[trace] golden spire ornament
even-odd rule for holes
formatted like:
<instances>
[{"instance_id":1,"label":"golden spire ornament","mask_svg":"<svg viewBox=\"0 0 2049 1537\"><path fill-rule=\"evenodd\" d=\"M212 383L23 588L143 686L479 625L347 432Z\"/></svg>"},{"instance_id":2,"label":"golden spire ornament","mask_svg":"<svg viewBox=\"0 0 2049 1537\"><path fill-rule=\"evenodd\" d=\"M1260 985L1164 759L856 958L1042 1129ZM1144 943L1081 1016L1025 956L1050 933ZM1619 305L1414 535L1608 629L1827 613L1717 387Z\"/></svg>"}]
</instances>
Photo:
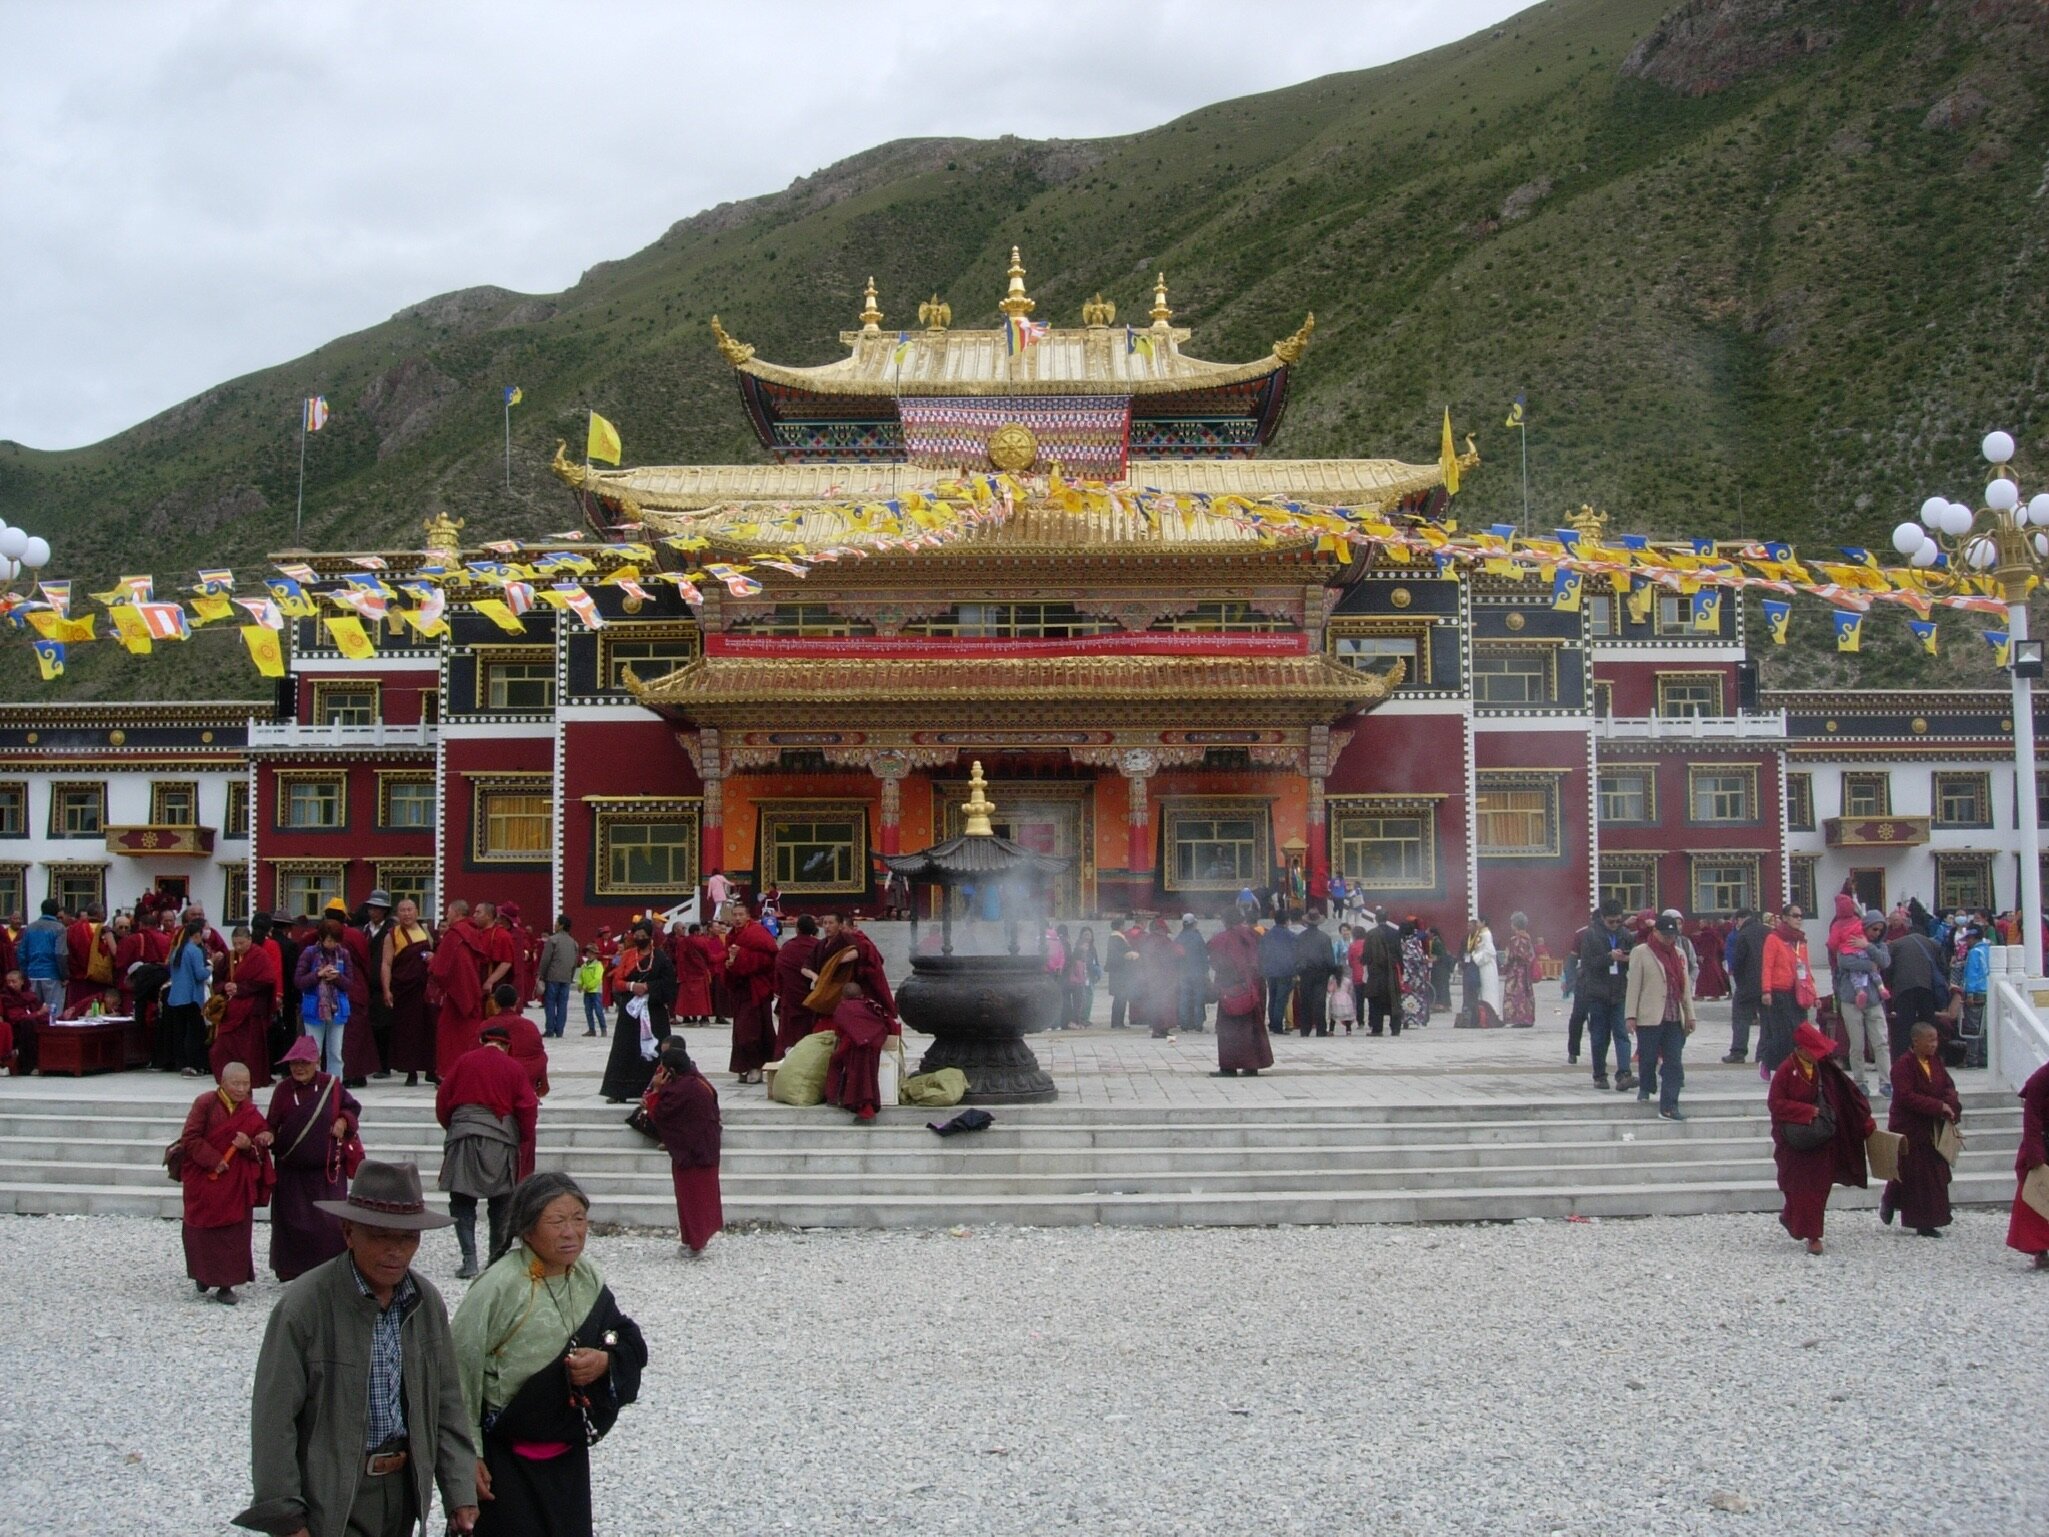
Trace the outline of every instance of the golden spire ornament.
<instances>
[{"instance_id":1,"label":"golden spire ornament","mask_svg":"<svg viewBox=\"0 0 2049 1537\"><path fill-rule=\"evenodd\" d=\"M972 763L969 783L970 796L962 806L964 836L994 837L991 819L997 807L986 797L986 784L981 763L977 760Z\"/></svg>"},{"instance_id":2,"label":"golden spire ornament","mask_svg":"<svg viewBox=\"0 0 2049 1537\"><path fill-rule=\"evenodd\" d=\"M874 280L871 275L867 281L864 297L864 307L859 316L863 334L876 334L884 317L878 306L877 292Z\"/></svg>"},{"instance_id":3,"label":"golden spire ornament","mask_svg":"<svg viewBox=\"0 0 2049 1537\"><path fill-rule=\"evenodd\" d=\"M1026 269L1022 266L1020 247L1013 246L1008 274L1008 292L998 307L1007 317L1022 318L1030 314L1036 307L1035 302L1027 295L1024 281Z\"/></svg>"},{"instance_id":4,"label":"golden spire ornament","mask_svg":"<svg viewBox=\"0 0 2049 1537\"><path fill-rule=\"evenodd\" d=\"M1167 293L1164 273L1160 272L1156 278L1153 304L1149 312L1149 317L1156 326L1166 326L1171 322L1172 312L1167 303Z\"/></svg>"}]
</instances>

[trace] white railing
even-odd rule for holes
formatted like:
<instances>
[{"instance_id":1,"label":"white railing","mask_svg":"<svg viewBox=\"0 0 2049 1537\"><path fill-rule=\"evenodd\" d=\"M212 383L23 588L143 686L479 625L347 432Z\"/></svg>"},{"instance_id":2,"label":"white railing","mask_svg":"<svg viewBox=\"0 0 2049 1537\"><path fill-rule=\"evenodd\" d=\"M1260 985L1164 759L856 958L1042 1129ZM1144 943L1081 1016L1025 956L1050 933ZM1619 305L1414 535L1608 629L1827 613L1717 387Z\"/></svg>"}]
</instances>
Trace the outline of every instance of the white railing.
<instances>
[{"instance_id":1,"label":"white railing","mask_svg":"<svg viewBox=\"0 0 2049 1537\"><path fill-rule=\"evenodd\" d=\"M1991 951L1991 971L1986 1008L1988 1066L1996 1078L2017 1091L2049 1058L2049 1021L2044 1020L2042 1010L2049 1007L2049 980L2027 977L2023 946L1994 947Z\"/></svg>"},{"instance_id":2,"label":"white railing","mask_svg":"<svg viewBox=\"0 0 2049 1537\"><path fill-rule=\"evenodd\" d=\"M1784 710L1728 716L1685 715L1677 716L1595 717L1595 733L1600 739L1641 740L1783 740L1786 735L1786 716Z\"/></svg>"},{"instance_id":3,"label":"white railing","mask_svg":"<svg viewBox=\"0 0 2049 1537\"><path fill-rule=\"evenodd\" d=\"M251 720L248 742L252 748L342 748L431 747L437 742L437 728L431 723L398 725L385 723L357 724L308 724L293 722L261 722Z\"/></svg>"}]
</instances>

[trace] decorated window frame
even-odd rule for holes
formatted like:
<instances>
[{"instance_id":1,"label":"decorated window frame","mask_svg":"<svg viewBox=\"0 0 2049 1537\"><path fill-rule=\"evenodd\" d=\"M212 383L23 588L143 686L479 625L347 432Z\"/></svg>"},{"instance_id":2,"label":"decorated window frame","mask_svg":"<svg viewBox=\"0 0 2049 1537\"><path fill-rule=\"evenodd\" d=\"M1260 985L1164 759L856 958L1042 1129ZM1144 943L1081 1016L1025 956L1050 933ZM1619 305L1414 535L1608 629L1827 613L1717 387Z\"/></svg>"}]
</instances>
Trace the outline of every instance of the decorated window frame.
<instances>
[{"instance_id":1,"label":"decorated window frame","mask_svg":"<svg viewBox=\"0 0 2049 1537\"><path fill-rule=\"evenodd\" d=\"M1992 827L1992 775L1985 770L1935 770L1931 776L1931 826L1938 829L1988 829ZM1966 815L1951 815L1946 804L1951 792L1965 790L1975 803L1975 810ZM1942 910L1952 910L1947 904Z\"/></svg>"},{"instance_id":2,"label":"decorated window frame","mask_svg":"<svg viewBox=\"0 0 2049 1537\"><path fill-rule=\"evenodd\" d=\"M1839 788L1840 817L1858 819L1889 818L1893 815L1891 773L1885 770L1861 770L1842 772ZM1868 794L1871 803L1867 806L1853 806L1853 795Z\"/></svg>"},{"instance_id":3,"label":"decorated window frame","mask_svg":"<svg viewBox=\"0 0 2049 1537\"><path fill-rule=\"evenodd\" d=\"M699 625L688 621L612 621L598 632L597 688L602 692L627 692L625 672L630 669L643 685L698 660L702 654L702 635ZM677 649L675 657L665 657L659 649L640 656L621 653L644 647Z\"/></svg>"},{"instance_id":4,"label":"decorated window frame","mask_svg":"<svg viewBox=\"0 0 2049 1537\"><path fill-rule=\"evenodd\" d=\"M1817 854L1793 854L1789 861L1789 886L1786 896L1786 902L1799 906L1804 915L1814 917L1817 879L1821 856Z\"/></svg>"},{"instance_id":5,"label":"decorated window frame","mask_svg":"<svg viewBox=\"0 0 2049 1537\"><path fill-rule=\"evenodd\" d=\"M1604 903L1612 896L1620 901L1625 911L1634 912L1646 909L1660 910L1659 855L1653 852L1604 851L1600 856L1597 881L1599 899Z\"/></svg>"},{"instance_id":6,"label":"decorated window frame","mask_svg":"<svg viewBox=\"0 0 2049 1537\"><path fill-rule=\"evenodd\" d=\"M1709 762L1687 764L1686 824L1690 826L1716 827L1757 825L1761 819L1759 765ZM1735 814L1722 814L1718 811L1702 815L1703 782L1710 780L1733 780L1742 782L1742 806ZM1728 792L1721 790L1707 790L1708 795L1721 795Z\"/></svg>"},{"instance_id":7,"label":"decorated window frame","mask_svg":"<svg viewBox=\"0 0 2049 1537\"><path fill-rule=\"evenodd\" d=\"M1655 714L1661 718L1718 718L1726 715L1726 677L1721 672L1708 670L1662 671L1655 674ZM1686 697L1687 692L1698 690L1702 696L1698 701Z\"/></svg>"},{"instance_id":8,"label":"decorated window frame","mask_svg":"<svg viewBox=\"0 0 2049 1537\"><path fill-rule=\"evenodd\" d=\"M311 723L317 726L356 726L378 724L383 718L383 681L375 678L325 677L314 679L310 686L309 712ZM355 696L367 696L367 702L360 705L353 702ZM340 712L347 718L333 718Z\"/></svg>"},{"instance_id":9,"label":"decorated window frame","mask_svg":"<svg viewBox=\"0 0 2049 1537\"><path fill-rule=\"evenodd\" d=\"M349 777L345 769L280 769L275 772L276 794L273 819L274 830L305 832L341 832L348 828ZM294 788L315 785L333 785L333 821L305 822L293 820Z\"/></svg>"},{"instance_id":10,"label":"decorated window frame","mask_svg":"<svg viewBox=\"0 0 2049 1537\"><path fill-rule=\"evenodd\" d=\"M1376 795L1329 797L1328 804L1329 869L1343 877L1348 888L1366 891L1407 892L1436 892L1440 878L1438 811L1442 796ZM1413 875L1404 856L1399 874L1369 873L1353 854L1378 847L1404 848L1412 843L1416 848ZM1400 832L1388 837L1392 824L1417 823L1414 838Z\"/></svg>"},{"instance_id":11,"label":"decorated window frame","mask_svg":"<svg viewBox=\"0 0 2049 1537\"><path fill-rule=\"evenodd\" d=\"M1569 770L1477 770L1475 774L1475 840L1477 857L1483 860L1527 860L1558 859L1563 851L1561 782ZM1527 816L1534 814L1541 818L1542 839L1489 845L1488 817ZM1484 803L1491 794L1537 795L1540 799L1533 805L1488 808Z\"/></svg>"},{"instance_id":12,"label":"decorated window frame","mask_svg":"<svg viewBox=\"0 0 2049 1537\"><path fill-rule=\"evenodd\" d=\"M432 831L437 820L438 805L435 793L435 772L431 769L377 770L377 826L384 831ZM397 799L392 792L399 787L415 789L425 786L427 815L424 821L394 821L393 808ZM406 796L410 802L418 797Z\"/></svg>"},{"instance_id":13,"label":"decorated window frame","mask_svg":"<svg viewBox=\"0 0 2049 1537\"><path fill-rule=\"evenodd\" d=\"M198 827L201 822L201 784L195 780L150 781L149 788L150 798L149 825L160 826ZM173 815L179 810L177 803L181 798L185 801L184 816Z\"/></svg>"},{"instance_id":14,"label":"decorated window frame","mask_svg":"<svg viewBox=\"0 0 2049 1537\"><path fill-rule=\"evenodd\" d=\"M786 894L804 896L865 895L870 888L869 828L870 803L864 800L795 798L757 801L757 881L764 890L772 881ZM822 872L808 873L793 867L787 880L782 869L784 848L807 846L845 850L845 868ZM819 836L819 830L844 824L845 839ZM799 829L810 829L808 837L796 836Z\"/></svg>"},{"instance_id":15,"label":"decorated window frame","mask_svg":"<svg viewBox=\"0 0 2049 1537\"><path fill-rule=\"evenodd\" d=\"M1815 831L1817 825L1815 816L1813 790L1813 775L1811 771L1789 771L1785 776L1787 823L1789 831Z\"/></svg>"},{"instance_id":16,"label":"decorated window frame","mask_svg":"<svg viewBox=\"0 0 2049 1537\"><path fill-rule=\"evenodd\" d=\"M222 922L231 926L248 924L253 910L253 898L250 868L245 860L222 862L219 867L222 873L222 902L220 911Z\"/></svg>"},{"instance_id":17,"label":"decorated window frame","mask_svg":"<svg viewBox=\"0 0 2049 1537\"><path fill-rule=\"evenodd\" d=\"M585 797L592 814L592 891L599 897L658 897L677 900L696 888L702 860L702 803L699 797ZM618 861L634 843L621 835L637 827L675 826L684 834L678 844L646 845L677 849L676 872L659 880L635 880L618 868Z\"/></svg>"},{"instance_id":18,"label":"decorated window frame","mask_svg":"<svg viewBox=\"0 0 2049 1537\"><path fill-rule=\"evenodd\" d=\"M1161 855L1158 872L1162 890L1177 892L1236 892L1245 887L1263 888L1272 880L1272 806L1269 798L1253 796L1170 797L1161 798ZM1184 880L1180 867L1180 851L1185 842L1191 847L1247 844L1250 868L1227 877L1197 874ZM1208 823L1213 834L1218 824L1246 820L1252 824L1246 838L1189 838L1183 836L1183 824Z\"/></svg>"},{"instance_id":19,"label":"decorated window frame","mask_svg":"<svg viewBox=\"0 0 2049 1537\"><path fill-rule=\"evenodd\" d=\"M555 852L555 792L552 772L543 770L466 775L470 799L470 859L476 865L552 865ZM538 816L546 825L539 846L498 847L489 842L493 819L531 821ZM541 811L530 806L514 809L509 802L517 800L542 802ZM497 806L501 798L508 803L503 810Z\"/></svg>"},{"instance_id":20,"label":"decorated window frame","mask_svg":"<svg viewBox=\"0 0 2049 1537\"><path fill-rule=\"evenodd\" d=\"M1472 642L1470 690L1475 708L1491 710L1550 709L1561 704L1558 655L1563 643L1536 639L1505 639L1489 637ZM1517 699L1494 698L1483 685L1483 678L1505 679L1512 678L1537 677L1541 697ZM1540 664L1534 672L1525 670L1493 672L1483 669L1483 661L1533 660Z\"/></svg>"},{"instance_id":21,"label":"decorated window frame","mask_svg":"<svg viewBox=\"0 0 2049 1537\"><path fill-rule=\"evenodd\" d=\"M525 645L485 645L472 648L475 672L474 707L477 712L495 714L543 714L554 710L559 698L556 652L553 647ZM543 697L535 703L493 702L494 689L501 683L508 685L540 685ZM509 677L502 670L516 667L524 670L522 677Z\"/></svg>"},{"instance_id":22,"label":"decorated window frame","mask_svg":"<svg viewBox=\"0 0 2049 1537\"><path fill-rule=\"evenodd\" d=\"M1596 798L1598 823L1602 826L1639 827L1655 825L1659 817L1658 766L1655 762L1603 762L1598 764ZM1612 813L1610 789L1607 781L1611 775L1641 780L1641 814L1625 816Z\"/></svg>"},{"instance_id":23,"label":"decorated window frame","mask_svg":"<svg viewBox=\"0 0 2049 1537\"><path fill-rule=\"evenodd\" d=\"M1994 907L1995 855L1985 851L1938 851L1933 854L1934 866L1934 893L1937 899L1936 911L1945 913Z\"/></svg>"},{"instance_id":24,"label":"decorated window frame","mask_svg":"<svg viewBox=\"0 0 2049 1537\"><path fill-rule=\"evenodd\" d=\"M104 781L74 780L53 780L50 784L48 818L48 837L52 840L83 840L104 838L107 822L107 788ZM82 813L75 818L71 813L75 810Z\"/></svg>"},{"instance_id":25,"label":"decorated window frame","mask_svg":"<svg viewBox=\"0 0 2049 1537\"><path fill-rule=\"evenodd\" d=\"M1728 917L1744 906L1758 912L1762 907L1762 854L1754 851L1703 851L1688 854L1688 913L1695 917ZM1727 878L1731 871L1741 872L1733 882Z\"/></svg>"},{"instance_id":26,"label":"decorated window frame","mask_svg":"<svg viewBox=\"0 0 2049 1537\"><path fill-rule=\"evenodd\" d=\"M372 865L374 884L392 897L394 912L399 901L409 897L415 902L423 923L430 920L434 912L434 863L432 859L409 858L377 859Z\"/></svg>"},{"instance_id":27,"label":"decorated window frame","mask_svg":"<svg viewBox=\"0 0 2049 1537\"><path fill-rule=\"evenodd\" d=\"M270 860L273 910L294 919L320 914L328 900L339 897L346 902L347 860L327 859L276 858Z\"/></svg>"},{"instance_id":28,"label":"decorated window frame","mask_svg":"<svg viewBox=\"0 0 2049 1537\"><path fill-rule=\"evenodd\" d=\"M58 900L61 909L79 914L92 905L106 906L107 862L69 861L53 861L46 864L46 897Z\"/></svg>"},{"instance_id":29,"label":"decorated window frame","mask_svg":"<svg viewBox=\"0 0 2049 1537\"><path fill-rule=\"evenodd\" d=\"M12 914L21 914L25 919L30 909L28 899L28 863L0 863L0 920Z\"/></svg>"},{"instance_id":30,"label":"decorated window frame","mask_svg":"<svg viewBox=\"0 0 2049 1537\"><path fill-rule=\"evenodd\" d=\"M1350 616L1331 620L1325 626L1325 652L1337 663L1362 672L1376 670L1376 664L1389 660L1400 661L1404 668L1401 688L1428 688L1434 686L1432 635L1436 626L1426 619L1383 620ZM1411 650L1364 651L1348 648L1348 644L1364 640L1409 642Z\"/></svg>"},{"instance_id":31,"label":"decorated window frame","mask_svg":"<svg viewBox=\"0 0 2049 1537\"><path fill-rule=\"evenodd\" d=\"M30 789L27 781L0 781L0 838L15 838L26 839L29 835ZM15 909L0 909L1 916Z\"/></svg>"}]
</instances>

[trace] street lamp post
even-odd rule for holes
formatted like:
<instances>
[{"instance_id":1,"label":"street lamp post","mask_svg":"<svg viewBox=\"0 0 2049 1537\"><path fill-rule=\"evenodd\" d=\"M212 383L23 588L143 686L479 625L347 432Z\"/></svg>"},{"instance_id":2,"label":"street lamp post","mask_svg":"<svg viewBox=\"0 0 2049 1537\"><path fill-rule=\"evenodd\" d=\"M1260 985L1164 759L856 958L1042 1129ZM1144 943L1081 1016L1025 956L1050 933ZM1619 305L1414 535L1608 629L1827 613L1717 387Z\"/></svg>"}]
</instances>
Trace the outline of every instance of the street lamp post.
<instances>
[{"instance_id":1,"label":"street lamp post","mask_svg":"<svg viewBox=\"0 0 2049 1537\"><path fill-rule=\"evenodd\" d=\"M51 557L51 549L46 539L29 534L23 529L0 522L0 595L11 592L15 582L25 572L32 574L46 566Z\"/></svg>"},{"instance_id":2,"label":"street lamp post","mask_svg":"<svg viewBox=\"0 0 2049 1537\"><path fill-rule=\"evenodd\" d=\"M1982 509L1932 496L1921 506L1919 521L1902 522L1893 532L1893 545L1913 566L1927 569L1947 554L1953 581L1968 575L1989 577L2007 609L2015 766L2016 819L2021 842L2020 911L2028 976L2043 976L2041 853L2032 696L2034 678L2042 675L2042 643L2030 639L2027 600L2032 581L2049 571L2049 492L2039 493L2023 504L2019 482L2009 467L2016 447L2010 434L1997 430L1983 439L1982 452L1992 469Z\"/></svg>"}]
</instances>

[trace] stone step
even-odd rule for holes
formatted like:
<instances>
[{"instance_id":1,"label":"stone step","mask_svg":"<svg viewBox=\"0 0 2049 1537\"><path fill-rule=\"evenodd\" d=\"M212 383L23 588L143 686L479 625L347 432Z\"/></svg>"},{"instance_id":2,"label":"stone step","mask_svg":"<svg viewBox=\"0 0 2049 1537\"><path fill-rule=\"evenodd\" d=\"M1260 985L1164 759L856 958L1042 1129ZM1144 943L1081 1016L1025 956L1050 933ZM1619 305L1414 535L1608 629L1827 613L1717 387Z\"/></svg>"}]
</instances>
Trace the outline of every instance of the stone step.
<instances>
[{"instance_id":1,"label":"stone step","mask_svg":"<svg viewBox=\"0 0 2049 1537\"><path fill-rule=\"evenodd\" d=\"M1775 1212L1783 1201L1770 1178L1668 1184L1619 1181L1564 1189L1519 1185L1427 1191L1323 1192L1280 1189L1243 1193L959 1197L950 1193L822 1199L806 1194L728 1199L724 1205L728 1224L763 1223L795 1227L1067 1226L1072 1225L1222 1226L1505 1221L1533 1218L1670 1216L1730 1212ZM179 1217L180 1193L165 1181L158 1193L118 1186L24 1184L0 1180L0 1214L113 1214ZM674 1201L665 1193L657 1198L608 1202L604 1220L624 1226L674 1230ZM1959 1205L2007 1205L2013 1194L2013 1175L2009 1170L1960 1174L1951 1189ZM1837 1214L1866 1211L1877 1202L1875 1190L1834 1190L1830 1205Z\"/></svg>"}]
</instances>

